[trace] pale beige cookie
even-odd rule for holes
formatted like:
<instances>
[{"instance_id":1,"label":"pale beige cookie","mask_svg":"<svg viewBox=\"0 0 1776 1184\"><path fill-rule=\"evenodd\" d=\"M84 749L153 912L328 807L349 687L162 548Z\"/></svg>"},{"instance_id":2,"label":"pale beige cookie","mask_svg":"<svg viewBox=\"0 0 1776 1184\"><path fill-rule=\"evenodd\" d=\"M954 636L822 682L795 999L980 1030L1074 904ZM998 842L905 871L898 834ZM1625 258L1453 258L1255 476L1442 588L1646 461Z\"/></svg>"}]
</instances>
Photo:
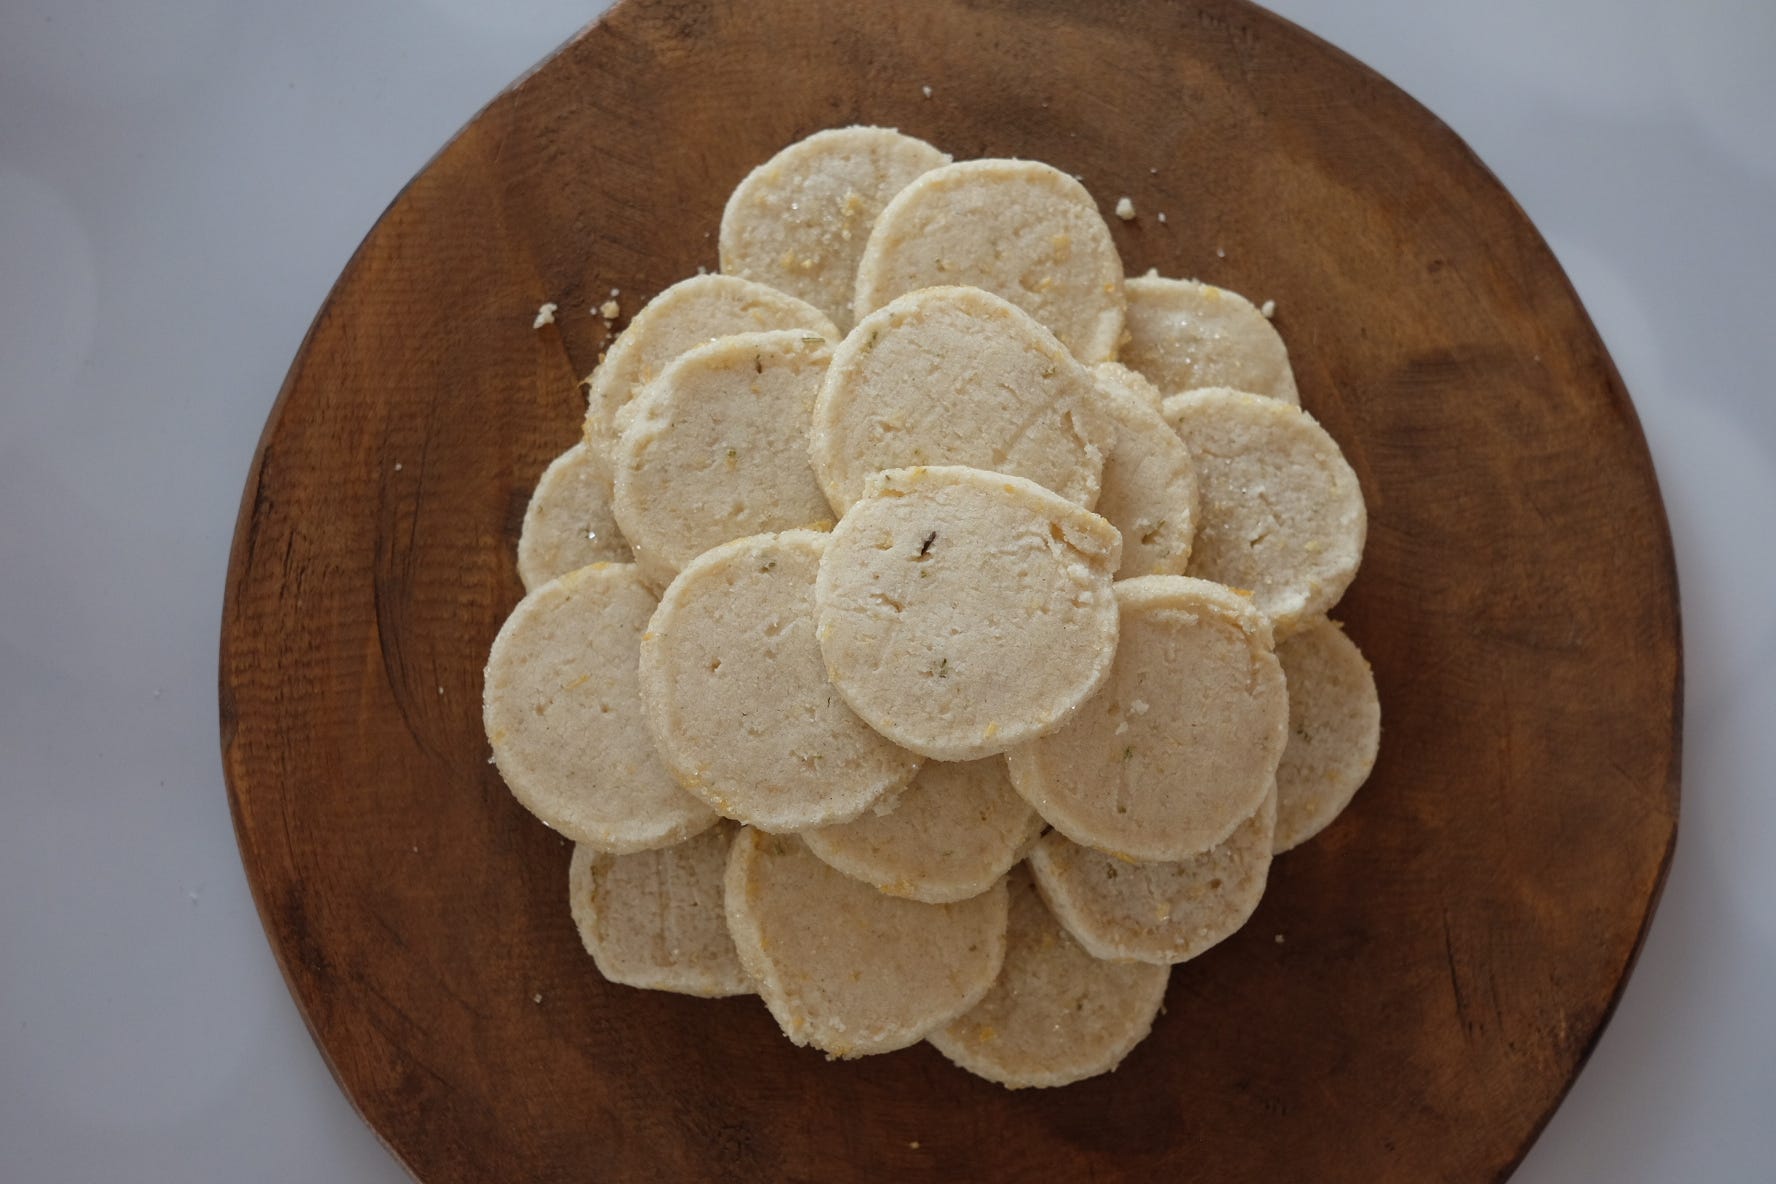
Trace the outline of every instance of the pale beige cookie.
<instances>
[{"instance_id":1,"label":"pale beige cookie","mask_svg":"<svg viewBox=\"0 0 1776 1184\"><path fill-rule=\"evenodd\" d=\"M1307 413L1293 406L1242 391L1208 389L1172 396L1164 403L1164 415L1185 442L1195 463L1200 502L1189 574L1251 592L1254 604L1271 618L1279 639L1310 618L1323 614L1339 600L1358 570L1366 537L1366 508L1356 475L1331 436Z\"/></svg>"},{"instance_id":2,"label":"pale beige cookie","mask_svg":"<svg viewBox=\"0 0 1776 1184\"><path fill-rule=\"evenodd\" d=\"M814 584L827 535L810 530L736 539L698 556L668 587L641 643L640 678L646 718L661 757L686 788L725 816L774 832L796 831L853 819L912 778L922 760L871 730L830 687L814 633Z\"/></svg>"},{"instance_id":3,"label":"pale beige cookie","mask_svg":"<svg viewBox=\"0 0 1776 1184\"><path fill-rule=\"evenodd\" d=\"M1004 966L992 989L973 1009L926 1039L960 1068L1011 1088L1060 1086L1114 1070L1149 1031L1162 1004L1170 972L1168 967L1135 962L1112 962L1095 959L1065 931L1045 907L1027 872L1020 866L1009 877L1010 906Z\"/></svg>"},{"instance_id":4,"label":"pale beige cookie","mask_svg":"<svg viewBox=\"0 0 1776 1184\"><path fill-rule=\"evenodd\" d=\"M741 967L725 922L724 875L736 826L725 821L678 845L625 855L604 854L584 845L576 846L570 864L568 903L583 944L606 980L634 987L709 997L751 994L752 984Z\"/></svg>"},{"instance_id":5,"label":"pale beige cookie","mask_svg":"<svg viewBox=\"0 0 1776 1184\"><path fill-rule=\"evenodd\" d=\"M1189 560L1198 509L1198 492L1194 463L1187 447L1140 388L1152 389L1148 383L1129 383L1108 364L1095 369L1099 405L1113 432L1095 511L1122 532L1123 558L1116 577L1124 579L1153 574L1183 574Z\"/></svg>"},{"instance_id":6,"label":"pale beige cookie","mask_svg":"<svg viewBox=\"0 0 1776 1184\"><path fill-rule=\"evenodd\" d=\"M858 319L906 293L930 286L960 284L987 289L1013 302L1050 329L1081 363L1093 364L1114 358L1125 326L1122 265L1108 229L1091 195L1072 176L1037 161L982 159L948 165L923 174L901 190L880 215L859 263L854 308Z\"/></svg>"},{"instance_id":7,"label":"pale beige cookie","mask_svg":"<svg viewBox=\"0 0 1776 1184\"><path fill-rule=\"evenodd\" d=\"M1144 375L1166 395L1207 387L1232 387L1296 404L1300 399L1285 345L1271 322L1250 301L1235 292L1192 280L1170 279L1151 274L1126 280L1128 337L1118 359Z\"/></svg>"},{"instance_id":8,"label":"pale beige cookie","mask_svg":"<svg viewBox=\"0 0 1776 1184\"><path fill-rule=\"evenodd\" d=\"M612 507L645 578L662 587L689 561L715 545L741 537L796 528L831 526L832 513L807 461L807 425L832 352L824 337L802 330L727 336L682 353L624 409L627 420L613 451L615 477Z\"/></svg>"},{"instance_id":9,"label":"pale beige cookie","mask_svg":"<svg viewBox=\"0 0 1776 1184\"><path fill-rule=\"evenodd\" d=\"M638 393L641 386L658 376L675 357L711 339L743 333L777 330L804 330L836 342L841 335L831 321L815 307L770 287L732 276L698 275L666 288L636 314L586 381L589 390L585 436L590 447L608 456L617 433L617 413Z\"/></svg>"},{"instance_id":10,"label":"pale beige cookie","mask_svg":"<svg viewBox=\"0 0 1776 1184\"><path fill-rule=\"evenodd\" d=\"M1054 335L1012 303L977 288L941 287L912 292L864 318L837 348L816 405L811 440L814 469L833 507L843 513L861 494L866 477L881 470L923 464L965 465L1026 477L1090 509L1096 500L1110 433L1099 412L1091 372L1074 361Z\"/></svg>"},{"instance_id":11,"label":"pale beige cookie","mask_svg":"<svg viewBox=\"0 0 1776 1184\"><path fill-rule=\"evenodd\" d=\"M951 157L923 141L883 127L856 126L820 131L785 148L750 173L732 192L723 213L718 237L722 272L771 285L820 309L842 328L851 325L857 263L876 219L888 201L918 175L950 162Z\"/></svg>"},{"instance_id":12,"label":"pale beige cookie","mask_svg":"<svg viewBox=\"0 0 1776 1184\"><path fill-rule=\"evenodd\" d=\"M571 571L531 592L515 607L493 642L484 674L484 725L499 772L519 802L546 824L574 841L605 851L628 853L677 843L713 825L717 815L683 789L657 757L645 723L637 683L637 649L656 603L632 565L597 564Z\"/></svg>"},{"instance_id":13,"label":"pale beige cookie","mask_svg":"<svg viewBox=\"0 0 1776 1184\"><path fill-rule=\"evenodd\" d=\"M1266 887L1278 798L1274 791L1266 794L1258 810L1219 845L1180 862L1130 863L1081 846L1052 831L1042 837L1029 857L1029 866L1046 903L1068 932L1095 958L1169 965L1194 958L1241 928L1255 910Z\"/></svg>"},{"instance_id":14,"label":"pale beige cookie","mask_svg":"<svg viewBox=\"0 0 1776 1184\"><path fill-rule=\"evenodd\" d=\"M612 515L608 497L609 477L596 454L581 441L559 456L544 470L528 504L517 549L517 567L527 593L562 574L596 562L628 563L633 556Z\"/></svg>"},{"instance_id":15,"label":"pale beige cookie","mask_svg":"<svg viewBox=\"0 0 1776 1184\"><path fill-rule=\"evenodd\" d=\"M1156 412L1162 408L1164 395L1150 380L1140 373L1123 364L1116 362L1104 362L1093 367L1094 378L1100 389L1107 386L1138 397L1149 404Z\"/></svg>"},{"instance_id":16,"label":"pale beige cookie","mask_svg":"<svg viewBox=\"0 0 1776 1184\"><path fill-rule=\"evenodd\" d=\"M1007 894L1002 882L965 901L932 905L888 896L825 865L796 836L773 836L748 828L736 838L725 875L726 916L740 960L783 1032L797 1045L811 1045L837 1057L851 1057L887 1052L910 1045L977 1004L997 976L1006 950Z\"/></svg>"},{"instance_id":17,"label":"pale beige cookie","mask_svg":"<svg viewBox=\"0 0 1776 1184\"><path fill-rule=\"evenodd\" d=\"M1258 808L1269 789L1287 738L1287 694L1267 620L1246 600L1223 586L1179 576L1148 576L1115 585L1121 611L1121 637L1111 675L1101 691L1059 731L1013 749L1007 756L1014 786L1051 825L1076 842L1132 860L1181 861L1223 841Z\"/></svg>"},{"instance_id":18,"label":"pale beige cookie","mask_svg":"<svg viewBox=\"0 0 1776 1184\"><path fill-rule=\"evenodd\" d=\"M1380 733L1380 706L1373 672L1361 652L1336 623L1324 618L1310 622L1277 646L1276 652L1287 680L1291 731L1278 771L1278 797L1275 850L1280 853L1307 841L1331 823L1345 808L1368 777L1377 756Z\"/></svg>"},{"instance_id":19,"label":"pale beige cookie","mask_svg":"<svg viewBox=\"0 0 1776 1184\"><path fill-rule=\"evenodd\" d=\"M1002 756L967 762L927 762L886 814L866 813L852 822L806 831L802 835L812 852L827 864L886 893L932 904L966 899L985 891L1025 854L1042 829L1042 821L1013 789Z\"/></svg>"},{"instance_id":20,"label":"pale beige cookie","mask_svg":"<svg viewBox=\"0 0 1776 1184\"><path fill-rule=\"evenodd\" d=\"M903 746L940 761L983 758L1058 728L1106 679L1116 646L1118 615L1110 578L1121 558L1120 537L1107 521L1023 478L959 467L896 469L870 477L864 496L840 521L822 560L816 590L819 645L834 686L871 727Z\"/></svg>"}]
</instances>

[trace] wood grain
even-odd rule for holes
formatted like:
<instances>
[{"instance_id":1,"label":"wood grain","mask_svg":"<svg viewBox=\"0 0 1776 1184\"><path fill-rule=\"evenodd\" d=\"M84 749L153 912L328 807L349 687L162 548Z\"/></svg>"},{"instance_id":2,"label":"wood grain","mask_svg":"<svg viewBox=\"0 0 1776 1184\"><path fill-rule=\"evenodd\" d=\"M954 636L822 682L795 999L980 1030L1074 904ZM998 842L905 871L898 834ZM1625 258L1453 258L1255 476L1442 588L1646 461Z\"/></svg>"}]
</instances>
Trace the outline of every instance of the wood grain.
<instances>
[{"instance_id":1,"label":"wood grain","mask_svg":"<svg viewBox=\"0 0 1776 1184\"><path fill-rule=\"evenodd\" d=\"M1622 384L1558 265L1517 205L1456 137L1394 87L1297 28L1235 0L1186 3L936 0L853 6L816 0L628 0L491 104L400 195L349 263L304 343L269 421L243 498L222 623L221 708L224 761L244 864L292 992L345 1091L398 1157L425 1181L965 1179L1479 1181L1507 1176L1566 1091L1611 1011L1655 905L1676 831L1682 670L1672 549L1647 450ZM715 258L713 234L725 196L749 168L796 136L854 120L900 126L960 156L1024 154L1080 174L1107 209L1127 193L1143 216L1111 223L1128 269L1198 277L1276 302L1306 404L1348 451L1372 510L1366 566L1339 612L1376 667L1386 731L1374 778L1334 828L1282 861L1252 925L1176 973L1157 1032L1115 1075L1059 1091L1010 1093L954 1070L928 1047L843 1065L787 1044L756 1000L699 1001L605 985L578 946L563 899L569 849L513 803L490 764L478 719L482 662L496 629L521 592L512 557L523 504L542 467L577 436L583 376L608 338L588 309L619 287L624 310ZM543 300L563 308L554 328L530 328Z\"/></svg>"}]
</instances>

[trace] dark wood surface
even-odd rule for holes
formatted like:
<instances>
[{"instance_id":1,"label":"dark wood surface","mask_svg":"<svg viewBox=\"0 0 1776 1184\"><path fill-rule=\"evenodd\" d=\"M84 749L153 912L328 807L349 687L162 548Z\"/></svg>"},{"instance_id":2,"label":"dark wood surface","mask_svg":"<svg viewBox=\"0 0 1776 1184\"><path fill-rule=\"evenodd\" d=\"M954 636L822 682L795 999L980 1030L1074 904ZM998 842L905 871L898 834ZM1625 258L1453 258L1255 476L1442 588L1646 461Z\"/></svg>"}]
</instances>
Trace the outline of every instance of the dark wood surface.
<instances>
[{"instance_id":1,"label":"dark wood surface","mask_svg":"<svg viewBox=\"0 0 1776 1184\"><path fill-rule=\"evenodd\" d=\"M913 0L863 6L814 0L628 0L489 106L398 197L346 268L290 371L245 489L227 589L221 658L222 747L243 860L292 992L345 1092L422 1181L905 1180L1487 1181L1507 1176L1558 1103L1607 1021L1653 911L1676 833L1682 670L1672 546L1633 406L1567 280L1523 213L1454 134L1376 75L1283 21L1233 0L1173 4ZM527 492L548 460L577 437L583 376L608 337L588 308L619 287L624 310L716 258L713 235L726 194L750 167L799 135L851 121L896 125L961 156L1028 155L1080 174L1107 209L1127 193L1142 217L1110 224L1131 273L1153 266L1275 300L1306 404L1346 449L1371 506L1367 563L1339 612L1377 670L1386 730L1373 779L1334 828L1279 863L1255 920L1230 942L1174 972L1165 1016L1117 1074L1062 1090L1010 1093L953 1069L929 1047L843 1064L789 1045L756 1000L700 1001L606 985L579 948L563 899L569 849L514 804L488 761L479 716L482 661L520 590L512 555ZM555 328L530 328L543 300L562 306Z\"/></svg>"}]
</instances>

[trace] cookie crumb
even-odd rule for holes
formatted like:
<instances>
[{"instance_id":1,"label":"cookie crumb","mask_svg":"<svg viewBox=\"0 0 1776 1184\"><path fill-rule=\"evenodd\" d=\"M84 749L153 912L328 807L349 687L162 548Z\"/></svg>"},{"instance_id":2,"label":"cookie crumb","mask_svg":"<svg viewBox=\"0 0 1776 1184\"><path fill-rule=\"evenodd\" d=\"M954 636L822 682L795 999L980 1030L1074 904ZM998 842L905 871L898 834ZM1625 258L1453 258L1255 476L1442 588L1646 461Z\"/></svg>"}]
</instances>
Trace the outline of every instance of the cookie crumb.
<instances>
[{"instance_id":1,"label":"cookie crumb","mask_svg":"<svg viewBox=\"0 0 1776 1184\"><path fill-rule=\"evenodd\" d=\"M1217 258L1225 259L1226 253L1224 249L1217 246L1216 251Z\"/></svg>"},{"instance_id":2,"label":"cookie crumb","mask_svg":"<svg viewBox=\"0 0 1776 1184\"><path fill-rule=\"evenodd\" d=\"M403 468L403 463L396 461L393 466L393 471L400 472Z\"/></svg>"},{"instance_id":3,"label":"cookie crumb","mask_svg":"<svg viewBox=\"0 0 1776 1184\"><path fill-rule=\"evenodd\" d=\"M532 997L532 1003L540 1005L543 1000L543 995L540 993L535 993Z\"/></svg>"},{"instance_id":4,"label":"cookie crumb","mask_svg":"<svg viewBox=\"0 0 1776 1184\"><path fill-rule=\"evenodd\" d=\"M617 319L621 312L619 302L613 298L606 301L599 307L599 314L608 321Z\"/></svg>"},{"instance_id":5,"label":"cookie crumb","mask_svg":"<svg viewBox=\"0 0 1776 1184\"><path fill-rule=\"evenodd\" d=\"M1276 305L1274 299L1268 299L1264 301L1259 310L1262 316L1268 319L1273 318L1276 310Z\"/></svg>"},{"instance_id":6,"label":"cookie crumb","mask_svg":"<svg viewBox=\"0 0 1776 1184\"><path fill-rule=\"evenodd\" d=\"M1164 224L1167 222L1167 216L1165 212L1162 211L1157 213L1157 219L1159 223Z\"/></svg>"},{"instance_id":7,"label":"cookie crumb","mask_svg":"<svg viewBox=\"0 0 1776 1184\"><path fill-rule=\"evenodd\" d=\"M1131 198L1125 195L1118 200L1115 209L1115 213L1118 218L1125 221L1133 220L1136 213L1134 205Z\"/></svg>"},{"instance_id":8,"label":"cookie crumb","mask_svg":"<svg viewBox=\"0 0 1776 1184\"><path fill-rule=\"evenodd\" d=\"M930 99L933 97L933 88L929 85L924 85L920 88L925 99Z\"/></svg>"},{"instance_id":9,"label":"cookie crumb","mask_svg":"<svg viewBox=\"0 0 1776 1184\"><path fill-rule=\"evenodd\" d=\"M555 315L559 306L554 302L545 302L539 306L533 321L533 329L540 329L555 322Z\"/></svg>"},{"instance_id":10,"label":"cookie crumb","mask_svg":"<svg viewBox=\"0 0 1776 1184\"><path fill-rule=\"evenodd\" d=\"M1275 944L1284 944L1285 940L1285 935L1281 933L1277 933L1274 937Z\"/></svg>"},{"instance_id":11,"label":"cookie crumb","mask_svg":"<svg viewBox=\"0 0 1776 1184\"><path fill-rule=\"evenodd\" d=\"M911 1149L916 1150L920 1149L921 1144L918 1140L908 1141L907 1146Z\"/></svg>"}]
</instances>

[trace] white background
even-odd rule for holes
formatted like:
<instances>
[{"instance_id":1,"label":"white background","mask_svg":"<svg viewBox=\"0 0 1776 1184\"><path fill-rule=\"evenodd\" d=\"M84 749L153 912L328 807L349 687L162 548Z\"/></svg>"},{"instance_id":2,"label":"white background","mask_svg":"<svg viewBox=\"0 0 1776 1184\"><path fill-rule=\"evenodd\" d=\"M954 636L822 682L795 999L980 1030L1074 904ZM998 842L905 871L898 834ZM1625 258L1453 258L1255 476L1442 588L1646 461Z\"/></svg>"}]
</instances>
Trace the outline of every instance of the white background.
<instances>
[{"instance_id":1,"label":"white background","mask_svg":"<svg viewBox=\"0 0 1776 1184\"><path fill-rule=\"evenodd\" d=\"M219 773L215 669L223 577L240 488L264 416L309 320L359 238L398 189L486 99L583 24L598 6L558 0L131 0L0 0L0 1176L10 1182L396 1181L404 1178L331 1082L282 984L246 891ZM1567 267L1634 393L1661 475L1680 562L1688 667L1682 837L1662 908L1612 1028L1517 1178L1522 1181L1767 1181L1776 1156L1776 705L1776 298L1776 5L1764 0L1502 0L1286 1L1280 9L1397 81L1463 134L1524 205Z\"/></svg>"}]
</instances>

